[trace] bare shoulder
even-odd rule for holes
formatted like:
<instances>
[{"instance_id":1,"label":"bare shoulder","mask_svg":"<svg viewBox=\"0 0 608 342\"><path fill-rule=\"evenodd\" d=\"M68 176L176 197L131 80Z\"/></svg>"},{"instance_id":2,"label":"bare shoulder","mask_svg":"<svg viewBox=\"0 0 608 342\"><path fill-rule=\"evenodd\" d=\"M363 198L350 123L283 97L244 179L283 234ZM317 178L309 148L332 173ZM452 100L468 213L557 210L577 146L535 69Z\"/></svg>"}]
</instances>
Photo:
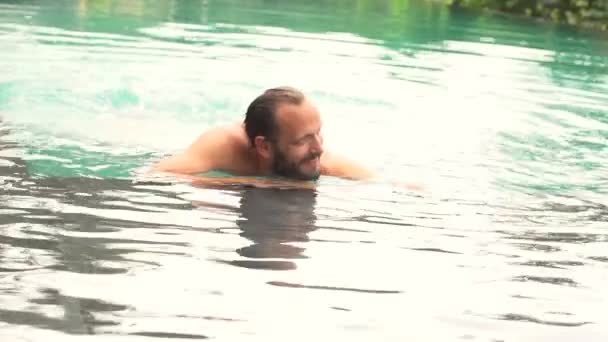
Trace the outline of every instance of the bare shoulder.
<instances>
[{"instance_id":1,"label":"bare shoulder","mask_svg":"<svg viewBox=\"0 0 608 342\"><path fill-rule=\"evenodd\" d=\"M194 151L206 150L204 151L209 152L217 151L225 153L227 149L237 148L243 145L245 141L244 141L243 137L247 138L241 126L237 125L229 125L227 126L223 126L210 129L201 134L191 145L187 150Z\"/></svg>"},{"instance_id":2,"label":"bare shoulder","mask_svg":"<svg viewBox=\"0 0 608 342\"><path fill-rule=\"evenodd\" d=\"M247 142L245 133L239 131L239 125L213 128L208 130L203 133L183 152L175 155L163 160L156 164L155 169L160 171L191 174L204 172L217 169L225 169L230 170L234 169L237 162L241 157ZM237 170L240 165L236 165Z\"/></svg>"},{"instance_id":3,"label":"bare shoulder","mask_svg":"<svg viewBox=\"0 0 608 342\"><path fill-rule=\"evenodd\" d=\"M321 163L321 173L324 175L339 177L357 180L371 179L374 175L371 171L353 160L341 155L330 152L326 152L322 154Z\"/></svg>"}]
</instances>

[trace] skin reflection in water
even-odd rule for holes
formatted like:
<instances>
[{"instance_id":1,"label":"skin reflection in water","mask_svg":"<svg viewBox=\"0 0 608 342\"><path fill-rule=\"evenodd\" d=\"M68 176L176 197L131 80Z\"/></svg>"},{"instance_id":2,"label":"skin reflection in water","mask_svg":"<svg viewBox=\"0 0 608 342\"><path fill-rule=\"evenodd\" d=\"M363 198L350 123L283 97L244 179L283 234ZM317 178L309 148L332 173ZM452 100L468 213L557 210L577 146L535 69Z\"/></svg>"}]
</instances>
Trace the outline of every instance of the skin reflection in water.
<instances>
[{"instance_id":1,"label":"skin reflection in water","mask_svg":"<svg viewBox=\"0 0 608 342\"><path fill-rule=\"evenodd\" d=\"M236 266L250 268L276 270L288 270L297 268L295 262L283 259L299 259L306 258L305 249L301 244L309 241L308 234L316 229L315 225L316 219L314 212L317 194L310 190L276 190L252 188L244 190L241 198L239 211L240 217L237 221L241 236L251 241L249 245L236 250L237 253L246 259L223 261Z\"/></svg>"}]
</instances>

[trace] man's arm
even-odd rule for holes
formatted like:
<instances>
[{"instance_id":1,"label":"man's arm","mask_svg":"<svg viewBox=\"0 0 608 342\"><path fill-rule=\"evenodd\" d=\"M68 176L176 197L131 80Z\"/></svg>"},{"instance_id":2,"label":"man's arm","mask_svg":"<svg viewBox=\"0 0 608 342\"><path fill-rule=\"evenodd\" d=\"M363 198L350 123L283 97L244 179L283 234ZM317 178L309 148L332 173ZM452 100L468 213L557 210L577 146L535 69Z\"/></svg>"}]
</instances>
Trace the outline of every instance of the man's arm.
<instances>
[{"instance_id":1,"label":"man's arm","mask_svg":"<svg viewBox=\"0 0 608 342\"><path fill-rule=\"evenodd\" d=\"M375 177L374 173L372 171L365 168L361 165L348 158L331 153L325 152L322 158L322 174L332 176L354 180L369 180Z\"/></svg>"},{"instance_id":2,"label":"man's arm","mask_svg":"<svg viewBox=\"0 0 608 342\"><path fill-rule=\"evenodd\" d=\"M309 182L293 180L283 180L265 179L250 177L212 177L198 176L187 174L166 172L168 174L176 179L188 182L194 186L206 188L209 187L216 187L223 188L227 186L247 186L259 188L288 189L303 189L312 190L316 189L316 184Z\"/></svg>"},{"instance_id":3,"label":"man's arm","mask_svg":"<svg viewBox=\"0 0 608 342\"><path fill-rule=\"evenodd\" d=\"M192 185L202 187L215 187L236 186L246 186L258 188L284 189L316 190L316 184L304 181L290 180L284 180L264 179L249 177L208 177L190 176L189 179Z\"/></svg>"},{"instance_id":4,"label":"man's arm","mask_svg":"<svg viewBox=\"0 0 608 342\"><path fill-rule=\"evenodd\" d=\"M325 153L325 160L323 161L322 172L325 175L339 177L354 180L378 180L379 176L370 170L357 163L352 160L345 157L329 153ZM397 187L405 188L412 191L421 192L426 192L425 188L417 184L406 183L399 181L391 181L390 183Z\"/></svg>"}]
</instances>

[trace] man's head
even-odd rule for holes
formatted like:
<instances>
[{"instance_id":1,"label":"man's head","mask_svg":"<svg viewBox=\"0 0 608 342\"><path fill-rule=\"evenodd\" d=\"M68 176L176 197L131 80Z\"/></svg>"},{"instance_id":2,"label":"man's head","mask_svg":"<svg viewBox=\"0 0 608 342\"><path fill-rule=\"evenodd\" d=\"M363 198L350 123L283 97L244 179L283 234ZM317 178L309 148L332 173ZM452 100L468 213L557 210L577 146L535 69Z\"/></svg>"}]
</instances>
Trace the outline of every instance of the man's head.
<instances>
[{"instance_id":1,"label":"man's head","mask_svg":"<svg viewBox=\"0 0 608 342\"><path fill-rule=\"evenodd\" d=\"M245 128L251 144L260 157L271 163L274 173L286 177L308 180L313 180L318 178L320 174L320 157L323 152L323 140L321 134L321 128L322 124L319 112L313 105L300 91L289 87L281 87L267 90L250 104L247 111L245 121Z\"/></svg>"}]
</instances>

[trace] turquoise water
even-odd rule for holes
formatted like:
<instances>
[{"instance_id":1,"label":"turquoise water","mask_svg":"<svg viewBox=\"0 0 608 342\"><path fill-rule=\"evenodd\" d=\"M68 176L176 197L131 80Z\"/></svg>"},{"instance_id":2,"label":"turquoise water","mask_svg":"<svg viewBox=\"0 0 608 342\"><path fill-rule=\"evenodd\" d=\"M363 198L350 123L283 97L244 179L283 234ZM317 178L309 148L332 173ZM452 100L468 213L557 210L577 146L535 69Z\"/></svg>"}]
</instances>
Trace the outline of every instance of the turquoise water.
<instances>
[{"instance_id":1,"label":"turquoise water","mask_svg":"<svg viewBox=\"0 0 608 342\"><path fill-rule=\"evenodd\" d=\"M604 35L452 11L421 1L60 1L0 1L0 336L3 341L101 339L105 341L207 338L221 340L412 340L538 341L605 340L608 272L608 206L608 44ZM157 159L183 149L208 127L242 120L247 104L265 88L286 84L301 88L317 103L323 114L327 147L366 164L388 180L371 184L322 178L316 192L200 188L145 179L140 172ZM389 180L424 184L429 193L419 194L391 186Z\"/></svg>"}]
</instances>

